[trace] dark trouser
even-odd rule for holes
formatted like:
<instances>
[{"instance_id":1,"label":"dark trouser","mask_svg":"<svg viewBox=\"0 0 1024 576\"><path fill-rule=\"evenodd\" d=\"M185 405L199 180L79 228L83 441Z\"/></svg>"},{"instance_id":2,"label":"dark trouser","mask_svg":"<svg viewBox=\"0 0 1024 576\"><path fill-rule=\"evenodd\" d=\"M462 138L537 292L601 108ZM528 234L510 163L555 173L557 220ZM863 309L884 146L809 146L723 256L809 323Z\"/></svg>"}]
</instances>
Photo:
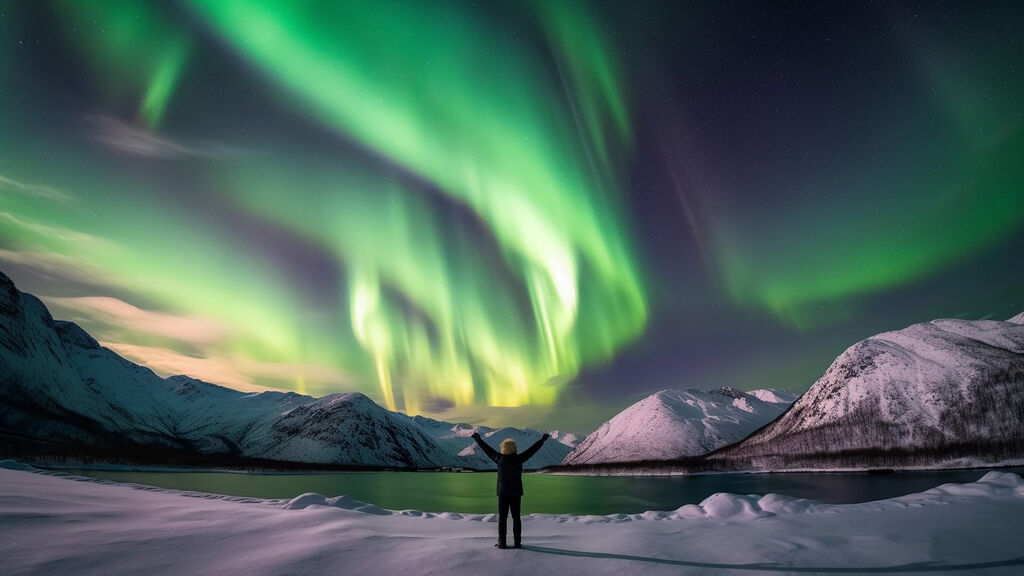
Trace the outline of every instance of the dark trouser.
<instances>
[{"instance_id":1,"label":"dark trouser","mask_svg":"<svg viewBox=\"0 0 1024 576\"><path fill-rule=\"evenodd\" d=\"M513 518L513 533L515 542L521 541L521 520L520 516L521 508L521 496L512 496L508 497L498 496L499 517L498 530L499 541L506 542L507 530L507 521L510 510Z\"/></svg>"}]
</instances>

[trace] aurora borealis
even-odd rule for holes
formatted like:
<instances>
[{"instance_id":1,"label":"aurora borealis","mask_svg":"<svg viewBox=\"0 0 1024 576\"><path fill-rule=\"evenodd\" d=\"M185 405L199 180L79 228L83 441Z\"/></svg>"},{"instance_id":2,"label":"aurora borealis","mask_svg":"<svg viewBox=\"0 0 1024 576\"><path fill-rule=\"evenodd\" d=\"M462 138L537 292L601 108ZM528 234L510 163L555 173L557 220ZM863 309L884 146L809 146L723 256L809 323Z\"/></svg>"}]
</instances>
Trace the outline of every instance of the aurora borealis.
<instances>
[{"instance_id":1,"label":"aurora borealis","mask_svg":"<svg viewBox=\"0 0 1024 576\"><path fill-rule=\"evenodd\" d=\"M0 267L24 289L42 297L56 317L76 320L106 346L165 375L183 373L243 390L271 387L317 395L358 389L392 409L444 418L577 429L584 433L640 395L668 387L806 388L848 344L875 333L939 316L1008 317L1024 307L1024 53L1014 25L1024 11L1013 3L968 7L931 6L839 7L794 4L518 2L514 3L239 0L138 2L6 2L0 5Z\"/></svg>"}]
</instances>

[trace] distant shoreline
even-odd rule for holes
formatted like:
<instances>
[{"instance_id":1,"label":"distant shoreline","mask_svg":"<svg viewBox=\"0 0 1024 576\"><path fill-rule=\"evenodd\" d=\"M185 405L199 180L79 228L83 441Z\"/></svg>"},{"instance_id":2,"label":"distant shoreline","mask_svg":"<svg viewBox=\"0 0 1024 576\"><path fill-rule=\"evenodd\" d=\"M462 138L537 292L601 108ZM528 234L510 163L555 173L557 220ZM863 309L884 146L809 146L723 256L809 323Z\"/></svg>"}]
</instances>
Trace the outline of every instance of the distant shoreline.
<instances>
[{"instance_id":1,"label":"distant shoreline","mask_svg":"<svg viewBox=\"0 0 1024 576\"><path fill-rule=\"evenodd\" d=\"M680 470L671 466L671 462L619 463L603 465L559 466L526 471L527 473L559 476L620 477L708 476L740 474L873 474L986 470L1024 468L1024 459L1013 459L1004 461L987 463L950 462L945 465L928 465L882 468L849 467L715 470ZM0 455L0 460L10 458L40 469L58 472L78 470L155 473L209 473L283 475L321 475L325 474L397 472L414 473L493 473L494 470L465 468L461 469L434 468L368 467L344 465L319 465L311 466L307 463L276 461L263 466L249 465L198 465L194 466L124 463L37 460Z\"/></svg>"},{"instance_id":2,"label":"distant shoreline","mask_svg":"<svg viewBox=\"0 0 1024 576\"><path fill-rule=\"evenodd\" d=\"M671 470L631 472L610 470L602 471L580 471L546 468L537 472L550 475L605 477L623 477L704 476L746 474L879 474L901 473L961 471L1016 468L1024 468L1024 459L993 463L979 465L923 466L899 468L859 468L853 467L831 468L801 468L767 469L684 471L675 471Z\"/></svg>"},{"instance_id":3,"label":"distant shoreline","mask_svg":"<svg viewBox=\"0 0 1024 576\"><path fill-rule=\"evenodd\" d=\"M872 473L988 469L1024 466L1024 460L1014 446L993 445L984 447L966 445L947 450L875 450L793 455L768 454L742 458L729 456L727 447L702 456L675 460L565 465L550 466L530 471L544 474L594 476L689 476L723 474L808 473ZM488 468L451 467L377 466L300 462L247 457L231 454L200 454L154 446L128 445L101 448L83 444L56 444L35 442L0 435L0 459L7 458L54 470L78 469L183 472L213 472L279 474L317 474L347 472L493 472Z\"/></svg>"}]
</instances>

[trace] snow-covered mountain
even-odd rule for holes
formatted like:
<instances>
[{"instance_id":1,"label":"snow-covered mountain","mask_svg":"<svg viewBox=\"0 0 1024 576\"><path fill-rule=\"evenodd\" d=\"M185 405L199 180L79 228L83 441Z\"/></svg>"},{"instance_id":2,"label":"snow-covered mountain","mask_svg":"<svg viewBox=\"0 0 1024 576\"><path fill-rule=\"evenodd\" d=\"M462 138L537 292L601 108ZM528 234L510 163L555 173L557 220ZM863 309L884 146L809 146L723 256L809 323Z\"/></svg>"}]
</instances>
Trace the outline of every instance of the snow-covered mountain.
<instances>
[{"instance_id":1,"label":"snow-covered mountain","mask_svg":"<svg viewBox=\"0 0 1024 576\"><path fill-rule=\"evenodd\" d=\"M905 329L883 333L854 344L838 357L821 378L780 418L737 445L710 456L712 460L746 461L740 467L771 468L798 467L837 463L836 456L875 458L869 461L888 465L873 455L916 454L923 465L960 458L990 460L1024 457L1024 324L1024 314L1007 322L944 319L913 325ZM906 463L894 460L893 467Z\"/></svg>"},{"instance_id":2,"label":"snow-covered mountain","mask_svg":"<svg viewBox=\"0 0 1024 576\"><path fill-rule=\"evenodd\" d=\"M504 438L512 438L521 452L534 443L543 432L529 429L523 430L505 427L497 430L489 429L481 429L480 434L496 451ZM555 436L556 431L552 436L526 464L527 468L535 468L560 463L571 451L575 445L565 444ZM494 466L474 441L459 452L459 456L474 463L474 467L486 469Z\"/></svg>"},{"instance_id":3,"label":"snow-covered mountain","mask_svg":"<svg viewBox=\"0 0 1024 576\"><path fill-rule=\"evenodd\" d=\"M745 392L730 388L720 388L712 391L690 390L666 390L653 394L629 407L605 423L590 435L565 458L563 464L587 464L649 460L668 460L690 456L698 456L739 440L777 417L793 403L795 396L782 391L765 389Z\"/></svg>"},{"instance_id":4,"label":"snow-covered mountain","mask_svg":"<svg viewBox=\"0 0 1024 576\"><path fill-rule=\"evenodd\" d=\"M73 322L54 321L41 300L18 291L11 280L0 271L0 447L3 441L122 448L162 447L181 453L215 454L295 462L383 467L434 467L493 468L493 463L476 452L471 435L475 430L497 442L511 436L524 447L539 438L542 431L505 429L499 431L390 412L360 393L336 394L321 398L281 392L246 393L183 376L163 378L105 348ZM552 431L552 440L528 463L532 469L558 463L575 445L576 437Z\"/></svg>"}]
</instances>

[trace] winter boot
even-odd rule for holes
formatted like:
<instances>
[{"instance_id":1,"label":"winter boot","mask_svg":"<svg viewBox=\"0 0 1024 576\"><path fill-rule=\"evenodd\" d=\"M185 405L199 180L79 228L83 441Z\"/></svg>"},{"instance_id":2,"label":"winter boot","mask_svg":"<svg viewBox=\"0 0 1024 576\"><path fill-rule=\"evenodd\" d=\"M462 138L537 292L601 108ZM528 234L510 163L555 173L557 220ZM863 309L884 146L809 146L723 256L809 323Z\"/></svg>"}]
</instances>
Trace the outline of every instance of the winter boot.
<instances>
[{"instance_id":1,"label":"winter boot","mask_svg":"<svg viewBox=\"0 0 1024 576\"><path fill-rule=\"evenodd\" d=\"M499 539L495 546L496 547L500 549L507 549L506 540L502 538L503 539Z\"/></svg>"},{"instance_id":2,"label":"winter boot","mask_svg":"<svg viewBox=\"0 0 1024 576\"><path fill-rule=\"evenodd\" d=\"M522 548L521 541L519 538L514 539L514 543L513 548L518 549Z\"/></svg>"}]
</instances>

